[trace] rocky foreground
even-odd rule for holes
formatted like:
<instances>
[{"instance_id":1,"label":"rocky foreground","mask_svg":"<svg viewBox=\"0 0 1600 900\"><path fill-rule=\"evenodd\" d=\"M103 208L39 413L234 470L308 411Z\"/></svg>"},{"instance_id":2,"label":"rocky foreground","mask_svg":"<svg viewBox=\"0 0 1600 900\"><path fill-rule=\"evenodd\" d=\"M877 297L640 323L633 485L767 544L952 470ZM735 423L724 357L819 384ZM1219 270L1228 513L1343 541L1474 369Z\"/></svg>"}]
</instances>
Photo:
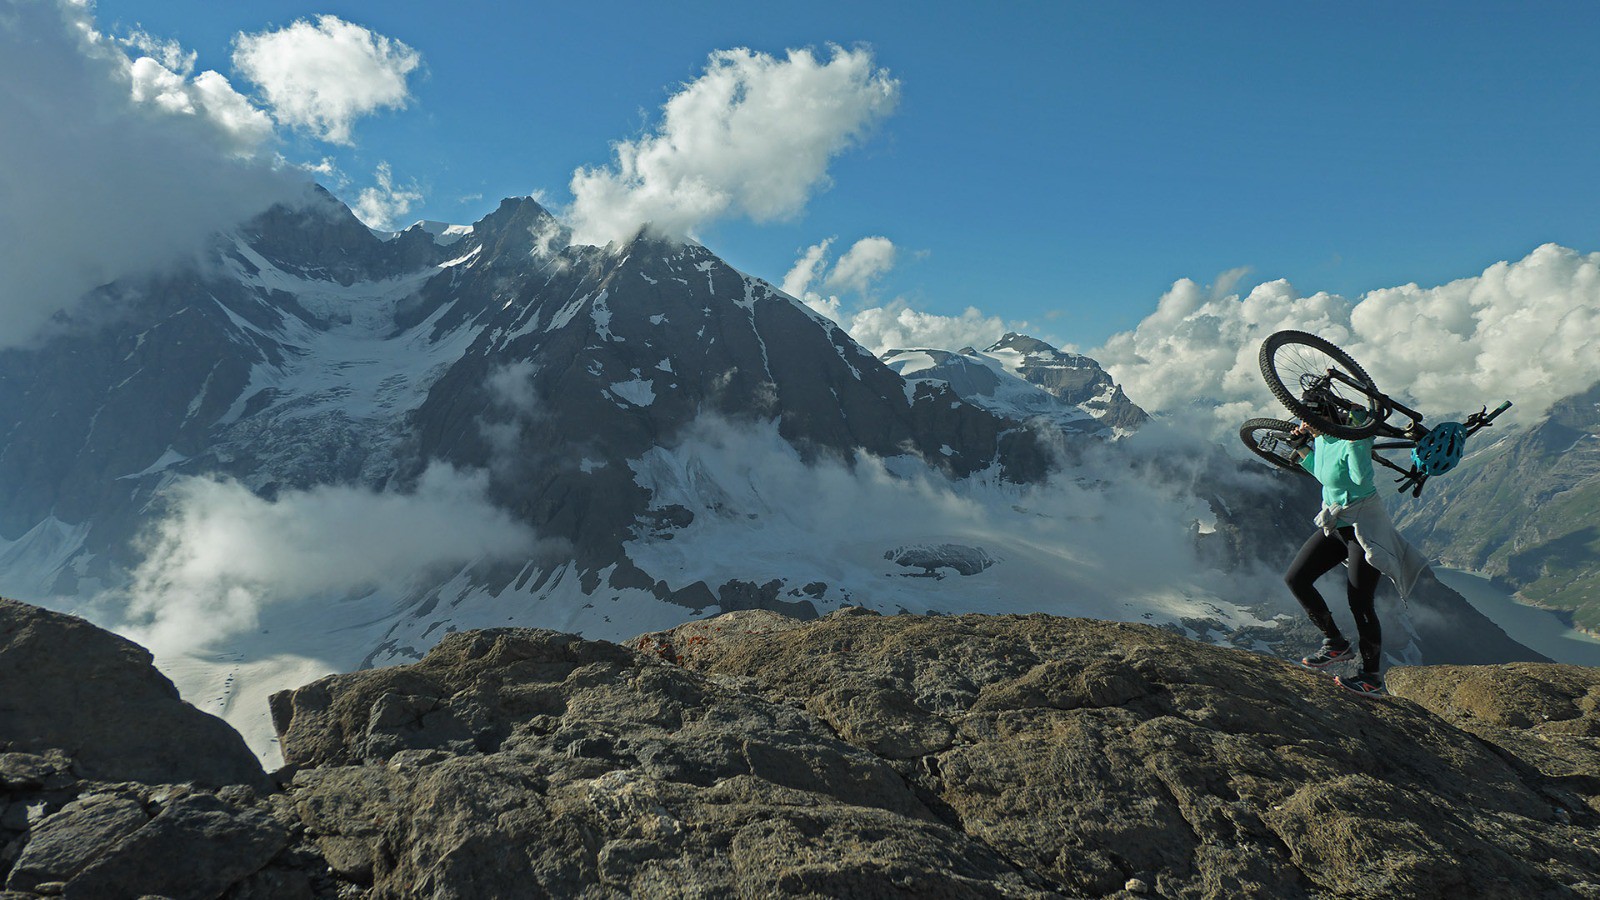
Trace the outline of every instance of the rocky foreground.
<instances>
[{"instance_id":1,"label":"rocky foreground","mask_svg":"<svg viewBox=\"0 0 1600 900\"><path fill-rule=\"evenodd\" d=\"M806 624L764 611L734 613L619 645L517 628L449 635L420 663L327 678L274 698L273 711L289 766L269 777L255 766L239 737L180 701L141 648L70 617L0 600L0 898L252 898L733 897L1600 897L1600 671L1568 666L1415 667L1391 672L1392 699L1372 703L1339 694L1331 682L1274 659L1187 640L1148 626L1043 617L882 617L851 609Z\"/></svg>"}]
</instances>

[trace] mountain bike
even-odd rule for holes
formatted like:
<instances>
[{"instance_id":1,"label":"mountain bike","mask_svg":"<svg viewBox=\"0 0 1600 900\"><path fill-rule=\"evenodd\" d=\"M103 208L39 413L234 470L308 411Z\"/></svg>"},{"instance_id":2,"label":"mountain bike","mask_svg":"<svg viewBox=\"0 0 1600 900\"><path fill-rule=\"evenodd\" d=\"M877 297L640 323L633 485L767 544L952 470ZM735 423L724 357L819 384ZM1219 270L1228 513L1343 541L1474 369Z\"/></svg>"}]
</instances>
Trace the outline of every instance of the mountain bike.
<instances>
[{"instance_id":1,"label":"mountain bike","mask_svg":"<svg viewBox=\"0 0 1600 900\"><path fill-rule=\"evenodd\" d=\"M1426 479L1451 471L1464 456L1466 441L1513 405L1508 399L1492 412L1484 407L1461 422L1444 422L1431 427L1423 426L1423 415L1380 391L1373 380L1347 352L1322 337L1288 329L1274 333L1261 344L1259 366L1270 392L1301 422L1322 434L1348 440L1373 439L1373 461L1400 474L1397 490L1419 496ZM1299 464L1296 451L1310 440L1295 433L1296 422L1256 417L1242 424L1239 437L1254 454L1277 467L1310 475ZM1406 469L1383 456L1380 451L1410 450L1410 466ZM1389 422L1398 412L1410 420L1402 427Z\"/></svg>"}]
</instances>

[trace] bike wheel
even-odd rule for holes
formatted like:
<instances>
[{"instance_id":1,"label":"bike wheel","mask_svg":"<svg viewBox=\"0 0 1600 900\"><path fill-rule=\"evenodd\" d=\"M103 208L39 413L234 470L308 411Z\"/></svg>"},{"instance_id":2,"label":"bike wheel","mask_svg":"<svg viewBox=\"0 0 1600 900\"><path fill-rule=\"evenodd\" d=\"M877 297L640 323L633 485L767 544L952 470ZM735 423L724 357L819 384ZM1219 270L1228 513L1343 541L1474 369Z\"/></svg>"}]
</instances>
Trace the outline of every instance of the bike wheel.
<instances>
[{"instance_id":1,"label":"bike wheel","mask_svg":"<svg viewBox=\"0 0 1600 900\"><path fill-rule=\"evenodd\" d=\"M1245 421L1239 431L1240 438L1250 451L1271 465L1302 475L1309 478L1313 476L1301 466L1294 456L1290 433L1295 426L1292 422L1268 418L1255 418Z\"/></svg>"},{"instance_id":2,"label":"bike wheel","mask_svg":"<svg viewBox=\"0 0 1600 900\"><path fill-rule=\"evenodd\" d=\"M1374 435L1387 413L1383 408L1383 396L1367 373L1343 350L1321 337L1300 331L1287 330L1273 333L1262 344L1259 355L1260 369L1270 391L1291 413L1323 434L1349 440L1358 440ZM1335 418L1302 401L1303 392L1316 385L1325 388L1346 413ZM1356 410L1364 410L1364 415L1353 415Z\"/></svg>"}]
</instances>

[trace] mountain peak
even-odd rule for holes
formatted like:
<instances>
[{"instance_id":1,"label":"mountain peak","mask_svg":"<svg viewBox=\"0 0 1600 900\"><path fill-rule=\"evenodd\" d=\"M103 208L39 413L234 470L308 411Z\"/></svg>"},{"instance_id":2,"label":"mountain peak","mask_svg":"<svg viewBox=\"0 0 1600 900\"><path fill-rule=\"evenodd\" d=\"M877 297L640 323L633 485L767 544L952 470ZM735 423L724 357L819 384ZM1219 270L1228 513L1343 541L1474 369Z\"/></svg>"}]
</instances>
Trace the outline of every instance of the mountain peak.
<instances>
[{"instance_id":1,"label":"mountain peak","mask_svg":"<svg viewBox=\"0 0 1600 900\"><path fill-rule=\"evenodd\" d=\"M472 234L474 226L454 224L435 220L418 220L406 228L399 231L384 231L373 228L373 233L381 240L388 241L414 233L429 236L436 245L449 246Z\"/></svg>"},{"instance_id":2,"label":"mountain peak","mask_svg":"<svg viewBox=\"0 0 1600 900\"><path fill-rule=\"evenodd\" d=\"M1026 419L1046 416L1072 431L1093 430L1108 426L1115 429L1132 430L1148 419L1148 415L1132 403L1093 358L1074 353L1066 353L1041 340L1015 332L1009 332L981 353L969 346L954 352L934 349L890 350L880 357L908 379L944 381L960 396L1008 417Z\"/></svg>"}]
</instances>

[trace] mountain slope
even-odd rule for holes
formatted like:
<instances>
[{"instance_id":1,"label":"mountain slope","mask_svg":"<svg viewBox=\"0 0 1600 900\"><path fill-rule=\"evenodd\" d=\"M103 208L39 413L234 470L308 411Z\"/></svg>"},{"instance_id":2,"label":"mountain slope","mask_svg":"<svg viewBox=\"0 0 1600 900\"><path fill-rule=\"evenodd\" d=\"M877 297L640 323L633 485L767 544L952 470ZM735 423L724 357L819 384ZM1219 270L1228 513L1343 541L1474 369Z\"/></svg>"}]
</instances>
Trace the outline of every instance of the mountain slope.
<instances>
[{"instance_id":1,"label":"mountain slope","mask_svg":"<svg viewBox=\"0 0 1600 900\"><path fill-rule=\"evenodd\" d=\"M1512 585L1522 597L1541 605L1571 611L1579 626L1600 633L1600 534L1595 522L1600 521L1600 384L1554 405L1544 419L1528 429L1497 435L1493 432L1448 476L1431 481L1421 505L1405 511L1399 524L1426 538L1449 564L1487 573Z\"/></svg>"},{"instance_id":2,"label":"mountain slope","mask_svg":"<svg viewBox=\"0 0 1600 900\"><path fill-rule=\"evenodd\" d=\"M1246 554L1210 554L1201 523L1221 523L1207 480L1239 480L1230 461L1191 472L1127 441L1051 441L1046 431L968 401L944 379L903 379L830 321L701 247L640 238L621 248L568 247L561 225L533 200L509 200L471 228L420 225L380 239L324 192L217 237L204 258L173 271L105 287L34 347L0 353L0 589L109 622L153 645L187 697L242 727L257 753L275 755L260 700L289 681L418 658L448 633L514 624L619 638L716 612L763 607L809 618L849 604L891 613L1046 612L1143 621L1239 646L1297 652L1303 642L1277 580L1232 572ZM1092 362L1012 335L967 362L1098 432L1124 431L1134 409ZM1395 659L1454 659L1463 642L1454 623L1436 635L1419 628L1392 642ZM1258 483L1229 500L1260 534L1284 521L1276 488Z\"/></svg>"},{"instance_id":3,"label":"mountain slope","mask_svg":"<svg viewBox=\"0 0 1600 900\"><path fill-rule=\"evenodd\" d=\"M615 255L593 248L544 249L539 236L560 227L532 200L514 201L443 245L421 225L381 242L334 200L320 193L300 209L277 208L219 242L206 262L171 275L104 288L89 311L38 348L0 354L0 425L9 433L0 457L0 528L16 568L33 561L51 581L39 588L71 593L82 576L114 581L152 499L175 476L201 473L230 475L264 496L327 484L412 485L434 461L494 471L496 500L548 537L570 541L585 572L613 563L645 501L625 464L704 413L776 420L783 435L809 453L922 453L955 476L999 464L1008 478L1037 478L1045 463L1006 423L976 407L936 396L908 397L901 382L832 324L700 248L639 242ZM60 566L62 526L79 545L73 565ZM588 472L571 472L575 445L592 456Z\"/></svg>"}]
</instances>

